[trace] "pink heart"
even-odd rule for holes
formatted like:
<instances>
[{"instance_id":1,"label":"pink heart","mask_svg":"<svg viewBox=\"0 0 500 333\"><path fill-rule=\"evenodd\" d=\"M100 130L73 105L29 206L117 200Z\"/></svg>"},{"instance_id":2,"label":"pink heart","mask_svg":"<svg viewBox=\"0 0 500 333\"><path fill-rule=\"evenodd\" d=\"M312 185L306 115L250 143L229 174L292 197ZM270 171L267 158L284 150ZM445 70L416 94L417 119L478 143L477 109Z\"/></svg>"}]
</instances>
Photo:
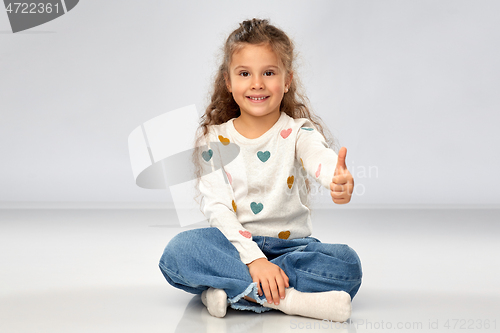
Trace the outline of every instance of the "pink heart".
<instances>
[{"instance_id":1,"label":"pink heart","mask_svg":"<svg viewBox=\"0 0 500 333\"><path fill-rule=\"evenodd\" d=\"M291 134L292 130L291 128L285 130L282 130L280 133L281 136L285 139Z\"/></svg>"},{"instance_id":2,"label":"pink heart","mask_svg":"<svg viewBox=\"0 0 500 333\"><path fill-rule=\"evenodd\" d=\"M321 163L320 163L317 170L315 174L316 176L316 178L318 178L320 174L321 170Z\"/></svg>"},{"instance_id":3,"label":"pink heart","mask_svg":"<svg viewBox=\"0 0 500 333\"><path fill-rule=\"evenodd\" d=\"M226 174L230 184L232 184L232 177L231 176L227 171Z\"/></svg>"},{"instance_id":4,"label":"pink heart","mask_svg":"<svg viewBox=\"0 0 500 333\"><path fill-rule=\"evenodd\" d=\"M250 238L252 237L252 234L248 231L239 230L239 232L243 237Z\"/></svg>"}]
</instances>

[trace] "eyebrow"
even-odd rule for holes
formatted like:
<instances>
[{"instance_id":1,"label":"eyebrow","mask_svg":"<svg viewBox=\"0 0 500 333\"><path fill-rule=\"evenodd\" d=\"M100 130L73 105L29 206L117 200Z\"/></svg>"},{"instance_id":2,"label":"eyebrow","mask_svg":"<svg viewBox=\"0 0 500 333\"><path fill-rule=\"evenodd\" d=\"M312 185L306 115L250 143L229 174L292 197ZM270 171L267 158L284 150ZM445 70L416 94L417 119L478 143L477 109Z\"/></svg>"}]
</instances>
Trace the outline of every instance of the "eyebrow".
<instances>
[{"instance_id":1,"label":"eyebrow","mask_svg":"<svg viewBox=\"0 0 500 333\"><path fill-rule=\"evenodd\" d=\"M243 69L247 69L248 67L249 66L240 65L236 67L235 66L234 70L241 69L239 68ZM274 65L270 65L268 66L262 66L265 68L274 68L279 70L279 67Z\"/></svg>"}]
</instances>

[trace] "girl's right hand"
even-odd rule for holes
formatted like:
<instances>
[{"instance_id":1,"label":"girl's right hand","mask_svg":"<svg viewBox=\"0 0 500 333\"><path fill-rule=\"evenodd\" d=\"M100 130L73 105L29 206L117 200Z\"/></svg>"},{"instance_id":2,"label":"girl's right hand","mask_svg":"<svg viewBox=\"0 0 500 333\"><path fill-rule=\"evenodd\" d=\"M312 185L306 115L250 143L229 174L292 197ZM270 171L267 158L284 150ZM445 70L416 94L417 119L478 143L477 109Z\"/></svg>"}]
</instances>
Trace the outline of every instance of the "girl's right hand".
<instances>
[{"instance_id":1,"label":"girl's right hand","mask_svg":"<svg viewBox=\"0 0 500 333\"><path fill-rule=\"evenodd\" d=\"M259 258L248 264L249 272L254 282L257 282L259 296L265 295L268 302L269 303L278 305L280 300L285 298L285 288L289 287L289 279L283 270L278 266L270 262L265 258Z\"/></svg>"}]
</instances>

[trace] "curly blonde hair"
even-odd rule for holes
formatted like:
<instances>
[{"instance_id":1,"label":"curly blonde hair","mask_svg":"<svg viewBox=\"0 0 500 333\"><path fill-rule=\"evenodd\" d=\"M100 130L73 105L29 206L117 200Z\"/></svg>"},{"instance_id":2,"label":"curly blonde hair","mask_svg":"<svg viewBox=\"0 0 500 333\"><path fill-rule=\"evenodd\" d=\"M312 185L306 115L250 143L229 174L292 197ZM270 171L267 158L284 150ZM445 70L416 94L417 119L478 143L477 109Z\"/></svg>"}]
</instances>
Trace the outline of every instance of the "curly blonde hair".
<instances>
[{"instance_id":1,"label":"curly blonde hair","mask_svg":"<svg viewBox=\"0 0 500 333\"><path fill-rule=\"evenodd\" d=\"M240 116L240 108L227 88L225 77L229 77L229 67L233 54L247 45L269 45L278 58L285 69L287 75L294 73L295 56L294 44L284 31L270 24L268 20L255 18L241 22L239 27L231 33L224 44L222 61L216 73L211 95L210 103L201 117L192 158L195 168L195 176L199 183L202 173L199 157L202 149L201 141L206 140L210 125L219 125ZM325 138L330 147L334 146L333 137L321 119L311 111L308 100L304 93L297 75L294 74L288 88L288 92L284 96L280 105L280 110L292 118L307 118L315 125L317 129ZM307 192L310 193L309 179L305 179ZM200 195L197 182L196 187L198 191L197 197Z\"/></svg>"}]
</instances>

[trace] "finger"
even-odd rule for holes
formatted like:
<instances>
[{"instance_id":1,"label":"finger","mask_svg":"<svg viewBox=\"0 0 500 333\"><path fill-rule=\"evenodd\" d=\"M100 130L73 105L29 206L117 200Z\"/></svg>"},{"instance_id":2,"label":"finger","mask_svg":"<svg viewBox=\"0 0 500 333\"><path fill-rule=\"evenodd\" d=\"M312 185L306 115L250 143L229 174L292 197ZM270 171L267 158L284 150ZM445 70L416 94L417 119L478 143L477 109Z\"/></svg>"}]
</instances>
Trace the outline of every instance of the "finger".
<instances>
[{"instance_id":1,"label":"finger","mask_svg":"<svg viewBox=\"0 0 500 333\"><path fill-rule=\"evenodd\" d=\"M332 197L332 199L336 200L340 200L346 198L347 196L345 192L335 192L331 191L330 193Z\"/></svg>"},{"instance_id":2,"label":"finger","mask_svg":"<svg viewBox=\"0 0 500 333\"><path fill-rule=\"evenodd\" d=\"M351 197L344 197L340 198L332 198L333 202L337 204L345 204L349 202L350 202Z\"/></svg>"},{"instance_id":3,"label":"finger","mask_svg":"<svg viewBox=\"0 0 500 333\"><path fill-rule=\"evenodd\" d=\"M270 281L270 287L272 296L272 300L274 304L278 305L280 300L280 296L278 288L278 285L276 280L272 280L274 281Z\"/></svg>"},{"instance_id":4,"label":"finger","mask_svg":"<svg viewBox=\"0 0 500 333\"><path fill-rule=\"evenodd\" d=\"M343 192L346 188L347 185L336 185L335 183L331 183L330 188L331 191L336 192Z\"/></svg>"},{"instance_id":5,"label":"finger","mask_svg":"<svg viewBox=\"0 0 500 333\"><path fill-rule=\"evenodd\" d=\"M289 286L289 279L285 272L282 270L280 270L282 276L285 283L285 287L288 288Z\"/></svg>"},{"instance_id":6,"label":"finger","mask_svg":"<svg viewBox=\"0 0 500 333\"><path fill-rule=\"evenodd\" d=\"M285 287L285 282L282 275L281 274L277 276L276 279L278 289L279 297L282 299L284 299L286 294L285 295L285 291L286 285Z\"/></svg>"},{"instance_id":7,"label":"finger","mask_svg":"<svg viewBox=\"0 0 500 333\"><path fill-rule=\"evenodd\" d=\"M336 204L345 204L349 202L350 200L351 199L347 199L343 198L344 199L333 199L333 202Z\"/></svg>"},{"instance_id":8,"label":"finger","mask_svg":"<svg viewBox=\"0 0 500 333\"><path fill-rule=\"evenodd\" d=\"M334 176L342 176L350 178L352 178L352 175L347 168L342 168L340 169L336 169L335 172Z\"/></svg>"},{"instance_id":9,"label":"finger","mask_svg":"<svg viewBox=\"0 0 500 333\"><path fill-rule=\"evenodd\" d=\"M263 293L259 282L257 281L253 281L256 282L257 282L258 295L261 296L262 296Z\"/></svg>"},{"instance_id":10,"label":"finger","mask_svg":"<svg viewBox=\"0 0 500 333\"><path fill-rule=\"evenodd\" d=\"M344 185L339 185L331 184L330 188L331 192L339 193L343 193L352 194L353 192L354 184L350 183L348 183Z\"/></svg>"},{"instance_id":11,"label":"finger","mask_svg":"<svg viewBox=\"0 0 500 333\"><path fill-rule=\"evenodd\" d=\"M332 179L332 183L339 185L343 185L348 183L351 177L348 177L351 175L343 174L338 174L340 175L335 175Z\"/></svg>"},{"instance_id":12,"label":"finger","mask_svg":"<svg viewBox=\"0 0 500 333\"><path fill-rule=\"evenodd\" d=\"M347 152L347 148L346 147L342 147L339 151L337 163L335 171L335 175L336 174L342 170L348 169L347 168L345 161Z\"/></svg>"},{"instance_id":13,"label":"finger","mask_svg":"<svg viewBox=\"0 0 500 333\"><path fill-rule=\"evenodd\" d=\"M268 302L268 303L272 304L273 302L273 300L270 288L269 287L269 283L265 280L261 282L262 286L262 289L266 298Z\"/></svg>"}]
</instances>

